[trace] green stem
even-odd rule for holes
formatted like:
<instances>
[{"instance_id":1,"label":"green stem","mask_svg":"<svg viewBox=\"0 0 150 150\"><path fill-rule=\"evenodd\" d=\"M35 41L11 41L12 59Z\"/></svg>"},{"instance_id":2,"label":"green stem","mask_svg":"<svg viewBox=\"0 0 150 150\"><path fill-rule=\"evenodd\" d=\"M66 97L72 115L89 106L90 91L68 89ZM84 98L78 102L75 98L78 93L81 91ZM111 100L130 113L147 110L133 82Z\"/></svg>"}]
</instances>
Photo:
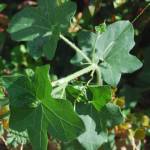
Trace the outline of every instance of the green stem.
<instances>
[{"instance_id":1,"label":"green stem","mask_svg":"<svg viewBox=\"0 0 150 150\"><path fill-rule=\"evenodd\" d=\"M88 57L83 53L81 49L78 48L75 44L70 41L65 37L61 34L60 33L60 38L65 42L78 53L81 55L82 55L82 57L86 59L87 62L91 64L92 62L89 57Z\"/></svg>"},{"instance_id":2,"label":"green stem","mask_svg":"<svg viewBox=\"0 0 150 150\"><path fill-rule=\"evenodd\" d=\"M102 80L100 68L97 68L96 71L97 77L97 81L98 85L102 86L103 85L103 81Z\"/></svg>"},{"instance_id":3,"label":"green stem","mask_svg":"<svg viewBox=\"0 0 150 150\"><path fill-rule=\"evenodd\" d=\"M93 64L85 68L70 75L66 77L59 80L55 81L52 82L52 86L55 87L63 84L66 83L70 82L70 81L75 79L93 70L96 70L97 69L97 65L95 64Z\"/></svg>"}]
</instances>

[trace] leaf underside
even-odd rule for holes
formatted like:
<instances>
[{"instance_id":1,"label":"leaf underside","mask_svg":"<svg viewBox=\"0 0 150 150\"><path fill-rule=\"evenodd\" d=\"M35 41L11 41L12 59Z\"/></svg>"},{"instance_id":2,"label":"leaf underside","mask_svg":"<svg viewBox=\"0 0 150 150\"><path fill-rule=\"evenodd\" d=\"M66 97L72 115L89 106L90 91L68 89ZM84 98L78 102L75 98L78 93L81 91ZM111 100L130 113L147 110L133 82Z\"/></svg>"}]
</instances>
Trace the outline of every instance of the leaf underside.
<instances>
[{"instance_id":1,"label":"leaf underside","mask_svg":"<svg viewBox=\"0 0 150 150\"><path fill-rule=\"evenodd\" d=\"M134 30L132 24L128 21L118 21L108 26L107 30L103 33L102 34L89 32L85 31L81 31L78 36L79 45L82 49L84 53L90 57L93 61L93 62L98 64L102 74L103 80L107 83L113 86L116 86L120 80L122 72L123 73L131 73L142 67L142 63L134 56L129 53L134 46L135 45L134 38ZM83 58L77 54L72 60L72 63L77 64L82 63L80 62L85 62L84 58Z\"/></svg>"}]
</instances>

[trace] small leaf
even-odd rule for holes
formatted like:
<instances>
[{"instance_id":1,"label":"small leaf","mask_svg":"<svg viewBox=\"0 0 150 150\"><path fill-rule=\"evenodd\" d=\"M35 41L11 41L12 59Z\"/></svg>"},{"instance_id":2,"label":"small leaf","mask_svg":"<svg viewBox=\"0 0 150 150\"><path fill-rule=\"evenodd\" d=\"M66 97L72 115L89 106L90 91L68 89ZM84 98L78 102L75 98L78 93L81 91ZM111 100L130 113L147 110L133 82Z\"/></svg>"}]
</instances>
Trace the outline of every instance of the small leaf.
<instances>
[{"instance_id":1,"label":"small leaf","mask_svg":"<svg viewBox=\"0 0 150 150\"><path fill-rule=\"evenodd\" d=\"M98 111L106 105L111 99L111 88L108 86L89 86L89 88L88 88L92 94L91 102Z\"/></svg>"},{"instance_id":2,"label":"small leaf","mask_svg":"<svg viewBox=\"0 0 150 150\"><path fill-rule=\"evenodd\" d=\"M145 129L144 128L140 128L136 130L134 136L135 139L139 140L143 140L145 137Z\"/></svg>"},{"instance_id":3,"label":"small leaf","mask_svg":"<svg viewBox=\"0 0 150 150\"><path fill-rule=\"evenodd\" d=\"M121 108L124 108L125 104L125 97L119 97L115 99L115 104Z\"/></svg>"},{"instance_id":4,"label":"small leaf","mask_svg":"<svg viewBox=\"0 0 150 150\"><path fill-rule=\"evenodd\" d=\"M150 119L149 116L145 115L143 117L142 115L142 120L141 120L143 128L144 127L149 127L150 123Z\"/></svg>"},{"instance_id":5,"label":"small leaf","mask_svg":"<svg viewBox=\"0 0 150 150\"><path fill-rule=\"evenodd\" d=\"M48 59L52 59L54 56L58 41L60 32L65 33L69 25L71 17L74 15L76 8L75 4L72 2L67 2L60 5L57 4L57 1L49 0L38 0L38 6L36 7L27 7L20 12L15 15L10 23L8 30L14 40L19 41L28 41L28 45L30 53L36 59L43 55L47 57Z\"/></svg>"},{"instance_id":6,"label":"small leaf","mask_svg":"<svg viewBox=\"0 0 150 150\"><path fill-rule=\"evenodd\" d=\"M76 100L76 102L87 101L86 90L84 86L76 86L68 85L65 90L66 90L66 98L70 100L74 103Z\"/></svg>"},{"instance_id":7,"label":"small leaf","mask_svg":"<svg viewBox=\"0 0 150 150\"><path fill-rule=\"evenodd\" d=\"M95 27L96 32L100 33L100 34L106 31L107 30L107 26L105 22Z\"/></svg>"}]
</instances>

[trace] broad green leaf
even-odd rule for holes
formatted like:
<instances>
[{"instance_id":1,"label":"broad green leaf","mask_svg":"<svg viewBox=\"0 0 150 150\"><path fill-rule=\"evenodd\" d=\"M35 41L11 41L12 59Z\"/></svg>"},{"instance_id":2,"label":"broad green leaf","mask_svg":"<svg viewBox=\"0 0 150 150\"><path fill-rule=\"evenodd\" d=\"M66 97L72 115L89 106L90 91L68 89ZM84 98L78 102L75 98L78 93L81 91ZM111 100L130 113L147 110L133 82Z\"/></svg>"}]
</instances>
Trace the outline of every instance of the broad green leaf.
<instances>
[{"instance_id":1,"label":"broad green leaf","mask_svg":"<svg viewBox=\"0 0 150 150\"><path fill-rule=\"evenodd\" d=\"M60 5L57 4L57 1L49 0L38 0L38 6L36 7L27 7L15 15L10 23L8 31L11 35L14 40L19 41L28 41L28 45L30 53L34 58L37 58L43 55L47 57L48 59L52 59L54 56L58 41L60 32L64 33L66 32L70 22L71 17L74 15L76 8L75 4L72 2L67 2Z\"/></svg>"},{"instance_id":2,"label":"broad green leaf","mask_svg":"<svg viewBox=\"0 0 150 150\"><path fill-rule=\"evenodd\" d=\"M47 146L48 140L47 132L49 132L52 136L64 141L75 139L80 134L84 131L84 126L81 120L74 111L72 105L68 101L60 99L53 99L50 94L52 90L51 84L49 78L49 66L44 66L42 67L37 67L34 75L30 77L26 76L21 76L10 85L7 89L9 94L11 115L10 116L10 127L15 130L20 131L27 130L30 139L34 150L47 150Z\"/></svg>"},{"instance_id":3,"label":"broad green leaf","mask_svg":"<svg viewBox=\"0 0 150 150\"><path fill-rule=\"evenodd\" d=\"M78 137L78 140L81 144L86 150L98 150L96 149L100 148L100 146L106 142L107 142L107 134L104 132L100 132L99 134L94 130L96 129L96 125L93 119L87 115L86 116L82 115L80 116L84 122L86 129L86 131Z\"/></svg>"},{"instance_id":4,"label":"broad green leaf","mask_svg":"<svg viewBox=\"0 0 150 150\"><path fill-rule=\"evenodd\" d=\"M140 68L141 68L142 64L137 58L129 53L134 46L135 45L134 38L134 30L132 24L128 21L118 21L108 26L107 30L101 34L97 34L90 32L85 32L85 31L80 33L78 38L79 44L85 54L89 56L93 61L95 63L99 64L99 65L104 81L113 86L116 86L120 80L122 72L123 73L131 73ZM74 59L72 61L73 63L77 63L86 62L83 58L76 55Z\"/></svg>"},{"instance_id":5,"label":"broad green leaf","mask_svg":"<svg viewBox=\"0 0 150 150\"><path fill-rule=\"evenodd\" d=\"M91 102L98 111L106 105L111 99L111 88L108 86L89 86L88 88L92 94L91 98Z\"/></svg>"}]
</instances>

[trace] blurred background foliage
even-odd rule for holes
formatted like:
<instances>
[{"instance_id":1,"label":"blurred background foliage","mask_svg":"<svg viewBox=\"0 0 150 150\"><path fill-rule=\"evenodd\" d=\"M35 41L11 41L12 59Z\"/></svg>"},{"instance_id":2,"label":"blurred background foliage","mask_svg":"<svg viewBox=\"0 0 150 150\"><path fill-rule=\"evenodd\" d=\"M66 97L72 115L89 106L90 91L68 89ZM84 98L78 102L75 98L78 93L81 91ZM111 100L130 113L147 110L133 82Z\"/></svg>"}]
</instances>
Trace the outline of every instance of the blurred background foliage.
<instances>
[{"instance_id":1,"label":"blurred background foliage","mask_svg":"<svg viewBox=\"0 0 150 150\"><path fill-rule=\"evenodd\" d=\"M150 101L150 7L148 8L150 0L72 0L77 3L78 8L75 16L72 21L69 29L67 30L72 34L67 36L72 40L76 41L76 34L80 29L84 29L94 31L96 26L103 23L107 25L114 22L118 20L129 20L132 22L135 29L135 37L136 45L132 53L138 57L144 64L143 68L133 74L124 75L121 80L118 87L115 91L115 97L116 97L114 102L122 108L126 118L125 123L115 128L115 134L110 135L110 143L105 145L104 145L103 149L113 149L114 145L113 143L115 138L116 145L118 149L121 149L121 146L126 146L127 150L131 148L123 140L127 138L126 134L130 135L134 130L134 138L142 141L143 147L144 150L149 150L150 148ZM21 73L29 68L33 69L37 66L45 64L50 64L51 68L52 78L59 78L71 73L78 69L70 63L71 58L76 54L72 51L60 39L55 58L51 62L44 57L37 60L35 60L29 55L26 43L22 42L18 43L11 40L10 36L7 32L7 28L10 20L14 14L28 5L36 5L36 1L30 0L1 0L0 3L0 75L9 75L17 73ZM7 126L7 115L1 119L0 124L1 145L0 149L3 150L3 146L7 145L7 149L10 145L16 149L18 147L20 148L19 144L24 143L28 143L28 138L24 138L22 135L26 134L22 132L18 139L18 134L9 130ZM4 115L4 114L9 112L9 108L6 107L8 103L6 98L7 94L3 89L3 87L0 87L0 115ZM68 0L57 0L60 5L62 3ZM3 130L4 128L7 129L7 135ZM136 17L140 14L143 14L139 17ZM66 52L62 51L65 50Z\"/></svg>"}]
</instances>

